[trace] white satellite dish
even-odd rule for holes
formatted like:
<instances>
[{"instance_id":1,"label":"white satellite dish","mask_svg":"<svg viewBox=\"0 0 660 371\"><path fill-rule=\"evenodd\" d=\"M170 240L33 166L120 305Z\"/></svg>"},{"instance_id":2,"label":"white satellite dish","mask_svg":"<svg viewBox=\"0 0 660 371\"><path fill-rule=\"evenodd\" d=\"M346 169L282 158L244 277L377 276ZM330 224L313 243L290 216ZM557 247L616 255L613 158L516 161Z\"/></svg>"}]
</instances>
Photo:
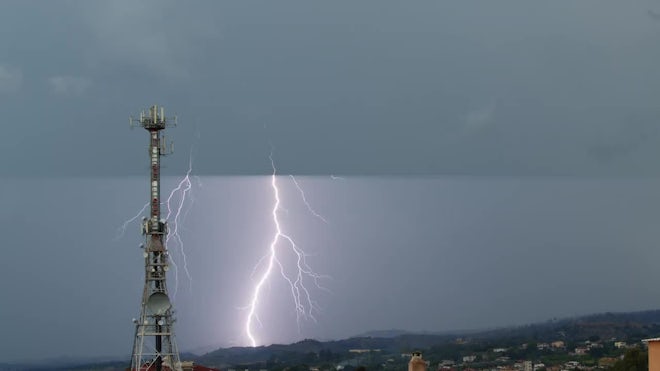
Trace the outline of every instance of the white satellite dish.
<instances>
[{"instance_id":1,"label":"white satellite dish","mask_svg":"<svg viewBox=\"0 0 660 371\"><path fill-rule=\"evenodd\" d=\"M171 308L171 304L168 297L165 293L157 292L150 295L147 301L147 307L153 314L158 315L163 315Z\"/></svg>"}]
</instances>

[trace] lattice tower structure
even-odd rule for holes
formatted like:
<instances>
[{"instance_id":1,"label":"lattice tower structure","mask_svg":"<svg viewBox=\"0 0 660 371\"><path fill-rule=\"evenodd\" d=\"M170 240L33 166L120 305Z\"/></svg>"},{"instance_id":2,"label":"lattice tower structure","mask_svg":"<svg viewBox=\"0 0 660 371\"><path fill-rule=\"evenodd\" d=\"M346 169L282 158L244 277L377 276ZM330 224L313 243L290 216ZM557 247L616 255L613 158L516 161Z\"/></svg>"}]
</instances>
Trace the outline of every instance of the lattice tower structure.
<instances>
[{"instance_id":1,"label":"lattice tower structure","mask_svg":"<svg viewBox=\"0 0 660 371\"><path fill-rule=\"evenodd\" d=\"M164 108L153 105L145 114L144 110L138 118L131 118L131 124L140 126L147 130L150 136L149 152L150 160L150 215L142 219L141 229L146 241L140 246L144 249L145 277L139 318L134 320L136 325L130 370L154 370L158 371L169 370L181 371L181 364L175 340L173 325L175 321L173 308L168 293L166 281L169 266L167 249L165 243L168 230L167 220L161 219L160 165L161 157L172 152L172 144L168 149L164 138L159 134L165 127L176 125L176 117L168 119L164 115Z\"/></svg>"}]
</instances>

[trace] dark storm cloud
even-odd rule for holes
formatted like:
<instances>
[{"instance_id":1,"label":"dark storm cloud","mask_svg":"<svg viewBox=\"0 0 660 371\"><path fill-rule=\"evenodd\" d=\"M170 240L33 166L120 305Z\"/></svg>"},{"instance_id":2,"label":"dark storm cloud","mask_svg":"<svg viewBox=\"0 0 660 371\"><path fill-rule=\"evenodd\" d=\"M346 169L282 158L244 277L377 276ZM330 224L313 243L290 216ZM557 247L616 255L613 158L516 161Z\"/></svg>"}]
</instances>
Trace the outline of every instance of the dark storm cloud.
<instances>
[{"instance_id":1,"label":"dark storm cloud","mask_svg":"<svg viewBox=\"0 0 660 371\"><path fill-rule=\"evenodd\" d=\"M658 175L652 159L660 157L660 138L653 136L643 139L649 148L641 157L628 150L632 139L609 138L604 144L599 132L626 126L626 117L634 116L641 126L655 125L658 119L657 103L660 99L660 52L656 47L660 30L655 22L641 22L648 14L644 4L594 1L534 4L518 1L472 4L456 2L403 4L398 2L309 4L303 2L253 3L112 2L63 2L34 5L17 2L3 3L0 63L0 89L4 102L0 112L8 124L2 137L2 175L117 175L142 174L146 133L128 130L127 117L155 102L180 115L180 125L166 133L177 142L179 154L168 161L169 173L185 171L189 147L196 146L195 170L200 174L265 174L270 171L267 159L271 142L283 172L301 174L489 174ZM599 8L599 17L593 17L593 7Z\"/></svg>"},{"instance_id":2,"label":"dark storm cloud","mask_svg":"<svg viewBox=\"0 0 660 371\"><path fill-rule=\"evenodd\" d=\"M600 131L595 137L596 143L591 146L588 150L597 160L603 163L609 164L631 155L636 151L642 151L646 146L654 144L658 137L658 125L650 121L634 117L628 117L621 120L622 124L618 127Z\"/></svg>"},{"instance_id":3,"label":"dark storm cloud","mask_svg":"<svg viewBox=\"0 0 660 371\"><path fill-rule=\"evenodd\" d=\"M660 21L660 13L658 13L655 11L649 9L647 12L648 16L653 20L656 21Z\"/></svg>"}]
</instances>

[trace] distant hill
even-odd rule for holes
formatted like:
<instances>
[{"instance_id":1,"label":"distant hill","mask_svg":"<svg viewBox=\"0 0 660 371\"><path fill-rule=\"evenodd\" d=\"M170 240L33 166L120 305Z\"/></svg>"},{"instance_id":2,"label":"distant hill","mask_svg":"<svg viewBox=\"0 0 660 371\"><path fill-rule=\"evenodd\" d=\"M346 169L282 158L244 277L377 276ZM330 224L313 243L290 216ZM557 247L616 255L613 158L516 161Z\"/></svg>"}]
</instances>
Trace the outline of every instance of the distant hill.
<instances>
[{"instance_id":1,"label":"distant hill","mask_svg":"<svg viewBox=\"0 0 660 371\"><path fill-rule=\"evenodd\" d=\"M370 331L360 334L359 334L354 337L370 337L391 338L406 334L415 333L413 332L404 330L392 329L390 330L380 330Z\"/></svg>"},{"instance_id":2,"label":"distant hill","mask_svg":"<svg viewBox=\"0 0 660 371\"><path fill-rule=\"evenodd\" d=\"M221 348L199 356L189 353L180 354L182 359L191 360L203 365L223 368L245 365L258 365L265 366L270 363L305 364L316 362L321 358L329 362L339 362L350 357L349 349L378 349L383 353L395 354L440 347L455 346L459 337L461 342L485 344L483 346L509 346L529 342L550 342L556 340L562 340L569 343L593 339L608 340L623 339L633 344L644 338L656 337L660 336L660 310L649 311L618 313L603 313L531 324L478 331L457 331L445 333L413 333L403 330L393 330L371 331L358 336L342 340L322 341L308 339L291 344L275 344L267 346ZM114 360L76 361L68 358L30 364L0 364L0 370L87 370L91 369L118 370L126 368L127 359Z\"/></svg>"},{"instance_id":3,"label":"distant hill","mask_svg":"<svg viewBox=\"0 0 660 371\"><path fill-rule=\"evenodd\" d=\"M597 337L604 340L614 338L627 338L638 339L660 335L660 309L647 311L618 313L604 313L557 320L551 320L546 322L527 325L503 328L473 333L470 337L476 339L512 339L525 338L540 341L550 341L562 338L573 341L585 340L591 337Z\"/></svg>"},{"instance_id":4,"label":"distant hill","mask_svg":"<svg viewBox=\"0 0 660 371\"><path fill-rule=\"evenodd\" d=\"M289 361L293 363L305 363L311 352L318 355L322 352L333 354L347 355L350 349L379 349L384 352L399 353L454 343L458 337L469 342L483 342L503 344L518 344L524 342L550 342L555 340L574 341L583 341L590 338L607 339L627 339L635 341L660 335L660 309L651 311L616 313L604 313L532 324L479 331L459 331L448 333L438 333L416 334L401 330L370 331L359 336L347 339L321 342L309 339L287 345L276 344L268 346L222 348L198 357L197 361L203 364L225 367L229 366L265 363L272 361Z\"/></svg>"}]
</instances>

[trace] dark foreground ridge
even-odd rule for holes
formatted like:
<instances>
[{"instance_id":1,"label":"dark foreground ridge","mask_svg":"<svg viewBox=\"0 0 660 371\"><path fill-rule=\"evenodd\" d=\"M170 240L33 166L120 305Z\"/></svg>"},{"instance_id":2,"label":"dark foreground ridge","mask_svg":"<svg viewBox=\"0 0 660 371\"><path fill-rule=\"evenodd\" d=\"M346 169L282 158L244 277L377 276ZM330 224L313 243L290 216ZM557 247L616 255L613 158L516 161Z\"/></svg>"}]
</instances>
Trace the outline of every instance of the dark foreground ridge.
<instances>
[{"instance_id":1,"label":"dark foreground ridge","mask_svg":"<svg viewBox=\"0 0 660 371\"><path fill-rule=\"evenodd\" d=\"M535 362L554 360L561 361L577 359L584 364L598 366L599 361L612 358L611 367L618 357L631 347L641 346L642 339L660 336L660 310L617 313L604 313L519 326L477 331L458 331L443 333L410 333L399 330L376 331L347 339L322 342L310 339L287 345L277 344L266 346L221 348L203 355L181 354L183 360L194 360L196 364L227 370L267 370L271 371L288 370L352 370L363 364L369 369L391 370L405 370L408 360L405 355L420 349L431 364L430 370L438 369L444 361L446 370L478 369L482 366L497 366L503 363L529 360ZM127 367L126 360L110 360L95 362L64 360L29 364L0 364L0 370L122 370Z\"/></svg>"}]
</instances>

